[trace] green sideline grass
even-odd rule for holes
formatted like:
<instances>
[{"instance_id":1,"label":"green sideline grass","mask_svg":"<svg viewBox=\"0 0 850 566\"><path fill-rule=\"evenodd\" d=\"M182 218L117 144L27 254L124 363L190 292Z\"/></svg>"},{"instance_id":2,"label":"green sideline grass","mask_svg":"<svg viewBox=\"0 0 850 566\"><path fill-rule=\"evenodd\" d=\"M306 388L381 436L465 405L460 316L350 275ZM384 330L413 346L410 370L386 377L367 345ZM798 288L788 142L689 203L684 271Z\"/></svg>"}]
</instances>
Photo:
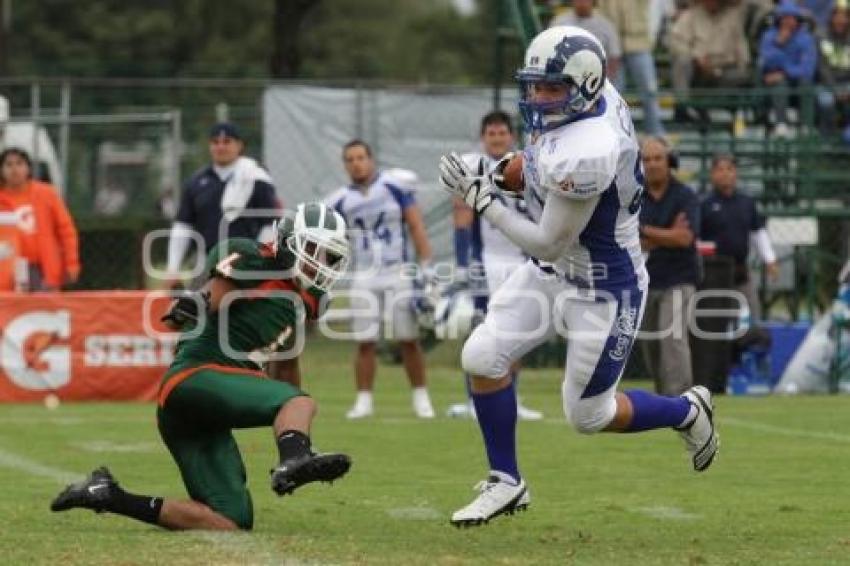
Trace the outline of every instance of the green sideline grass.
<instances>
[{"instance_id":1,"label":"green sideline grass","mask_svg":"<svg viewBox=\"0 0 850 566\"><path fill-rule=\"evenodd\" d=\"M678 437L667 430L640 435L582 437L562 422L558 370L525 371L520 389L528 405L546 411L546 422L520 424L521 467L533 493L530 511L476 529L456 530L447 523L451 512L474 497L471 488L486 470L475 423L445 418L445 407L463 397L457 372L444 364L432 368L433 397L440 415L434 423L414 420L402 372L398 367L381 367L376 397L378 416L366 422L348 422L342 417L353 398L349 360L351 349L348 345L314 348L303 364L306 387L321 404L313 436L320 449L347 451L355 461L350 475L332 486L307 486L292 497L276 498L268 487L267 474L276 453L268 430L238 432L255 504L255 529L251 534L171 533L115 516L78 511L51 515L48 502L61 489L63 473L81 475L106 462L126 488L139 493L184 496L179 477L156 433L152 404L66 404L52 412L39 405L0 406L0 564L393 564L840 564L850 558L850 397L775 398L721 398L717 401L722 444L720 460L705 474L692 473ZM455 355L444 351L433 356L444 361Z\"/></svg>"}]
</instances>

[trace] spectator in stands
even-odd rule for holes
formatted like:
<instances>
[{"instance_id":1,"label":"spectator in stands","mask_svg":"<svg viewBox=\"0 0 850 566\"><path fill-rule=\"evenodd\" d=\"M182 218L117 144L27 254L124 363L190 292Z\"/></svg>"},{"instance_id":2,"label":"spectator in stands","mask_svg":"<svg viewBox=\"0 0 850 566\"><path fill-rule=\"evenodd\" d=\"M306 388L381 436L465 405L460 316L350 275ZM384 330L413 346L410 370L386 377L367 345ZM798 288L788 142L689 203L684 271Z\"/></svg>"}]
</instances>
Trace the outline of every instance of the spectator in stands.
<instances>
[{"instance_id":1,"label":"spectator in stands","mask_svg":"<svg viewBox=\"0 0 850 566\"><path fill-rule=\"evenodd\" d=\"M189 248L193 233L198 234L203 242L203 248L195 251L203 257L221 239L241 237L270 242L273 236L273 224L282 205L278 199L270 175L253 159L242 156L244 144L238 129L231 123L220 123L213 126L209 135L209 150L212 162L194 174L184 186L176 217L173 223L169 242L167 270L169 274L168 287L176 287L183 260Z\"/></svg>"},{"instance_id":2,"label":"spectator in stands","mask_svg":"<svg viewBox=\"0 0 850 566\"><path fill-rule=\"evenodd\" d=\"M773 133L778 137L785 137L789 135L787 111L789 103L789 88L809 85L813 82L817 61L817 48L814 38L810 32L802 26L803 14L799 7L790 0L786 0L774 10L775 25L765 32L761 40L758 66L762 82L771 90L771 102L776 124Z\"/></svg>"},{"instance_id":3,"label":"spectator in stands","mask_svg":"<svg viewBox=\"0 0 850 566\"><path fill-rule=\"evenodd\" d=\"M21 256L28 261L28 280L25 286L31 291L59 290L63 284L76 282L80 273L77 229L56 188L49 184L33 179L33 168L31 159L27 152L18 148L9 148L0 153L0 206L15 213L18 218L18 233Z\"/></svg>"},{"instance_id":4,"label":"spectator in stands","mask_svg":"<svg viewBox=\"0 0 850 566\"><path fill-rule=\"evenodd\" d=\"M619 35L612 22L605 17L594 12L594 0L572 0L572 11L561 14L555 17L550 26L567 25L579 27L593 34L601 42L607 57L607 76L613 80L618 74L622 53Z\"/></svg>"},{"instance_id":5,"label":"spectator in stands","mask_svg":"<svg viewBox=\"0 0 850 566\"><path fill-rule=\"evenodd\" d=\"M651 52L652 46L650 35L648 14L650 0L599 0L599 11L613 23L619 35L622 46L622 61L614 77L617 88L623 91L625 84L625 72L628 71L629 79L634 82L639 90L644 117L644 130L657 137L665 134L661 121L657 95L658 88L654 60Z\"/></svg>"},{"instance_id":6,"label":"spectator in stands","mask_svg":"<svg viewBox=\"0 0 850 566\"><path fill-rule=\"evenodd\" d=\"M685 103L689 95L689 88L732 88L744 86L751 83L750 54L743 23L743 7L739 4L728 4L719 0L699 0L680 14L671 31L670 46L672 57L672 83L677 100L675 115L676 121L687 121L692 119ZM702 113L701 120L708 117Z\"/></svg>"},{"instance_id":7,"label":"spectator in stands","mask_svg":"<svg viewBox=\"0 0 850 566\"><path fill-rule=\"evenodd\" d=\"M699 229L699 203L693 190L675 178L672 173L678 160L662 137L650 137L641 143L641 154L645 175L645 186L640 213L640 232L642 249L649 254L646 265L650 277L649 290L643 321L643 330L655 333L642 342L644 357L654 378L656 390L659 394L672 396L681 394L693 385L689 336L690 304L699 280L699 266L695 242Z\"/></svg>"},{"instance_id":8,"label":"spectator in stands","mask_svg":"<svg viewBox=\"0 0 850 566\"><path fill-rule=\"evenodd\" d=\"M840 110L846 125L843 136L846 142L850 144L850 83L850 11L845 3L841 3L833 9L826 32L821 35L820 46L819 74L823 87L818 94L818 102L821 113L821 121L823 129L826 133L832 132L837 124L836 110Z\"/></svg>"},{"instance_id":9,"label":"spectator in stands","mask_svg":"<svg viewBox=\"0 0 850 566\"><path fill-rule=\"evenodd\" d=\"M750 250L750 243L754 243L770 278L775 280L778 275L778 263L765 227L765 220L757 211L755 201L737 190L737 166L735 158L730 154L721 153L713 156L710 176L712 191L701 204L700 225L700 239L715 243L717 256L733 257L735 267L734 282L737 289L746 297L750 311L751 320L756 321L760 319L760 305L750 280L747 260Z\"/></svg>"}]
</instances>

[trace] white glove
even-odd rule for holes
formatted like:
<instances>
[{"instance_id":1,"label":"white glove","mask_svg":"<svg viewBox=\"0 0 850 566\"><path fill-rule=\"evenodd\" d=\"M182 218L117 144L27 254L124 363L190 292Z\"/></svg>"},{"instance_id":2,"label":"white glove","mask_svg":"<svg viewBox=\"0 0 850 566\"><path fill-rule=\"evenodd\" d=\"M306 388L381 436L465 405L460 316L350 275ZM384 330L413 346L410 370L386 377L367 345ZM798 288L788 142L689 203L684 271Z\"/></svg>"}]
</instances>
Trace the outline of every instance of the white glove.
<instances>
[{"instance_id":1,"label":"white glove","mask_svg":"<svg viewBox=\"0 0 850 566\"><path fill-rule=\"evenodd\" d=\"M461 198L478 213L482 214L493 201L491 182L488 177L475 175L466 164L456 153L452 152L451 154L442 156L440 162L440 182L442 187L452 195Z\"/></svg>"}]
</instances>

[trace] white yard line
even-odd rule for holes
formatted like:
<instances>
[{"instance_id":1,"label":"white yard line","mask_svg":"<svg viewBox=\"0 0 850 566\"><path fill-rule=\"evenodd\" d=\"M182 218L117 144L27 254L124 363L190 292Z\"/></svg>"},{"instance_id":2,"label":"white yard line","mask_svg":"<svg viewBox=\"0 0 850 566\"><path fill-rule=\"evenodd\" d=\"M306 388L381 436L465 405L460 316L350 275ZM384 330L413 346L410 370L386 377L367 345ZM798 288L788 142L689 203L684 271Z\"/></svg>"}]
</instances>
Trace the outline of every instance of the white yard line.
<instances>
[{"instance_id":1,"label":"white yard line","mask_svg":"<svg viewBox=\"0 0 850 566\"><path fill-rule=\"evenodd\" d=\"M410 520L431 521L439 519L443 516L437 509L429 506L416 506L412 507L406 507L390 508L386 510L387 514L394 519Z\"/></svg>"},{"instance_id":2,"label":"white yard line","mask_svg":"<svg viewBox=\"0 0 850 566\"><path fill-rule=\"evenodd\" d=\"M0 448L0 467L18 470L34 475L49 479L62 484L66 484L81 480L84 475L66 470L45 465L41 463L13 453Z\"/></svg>"},{"instance_id":3,"label":"white yard line","mask_svg":"<svg viewBox=\"0 0 850 566\"><path fill-rule=\"evenodd\" d=\"M672 506L667 506L657 505L659 506L640 507L630 509L634 512L658 519L684 521L689 520L700 519L701 515L688 512L678 507Z\"/></svg>"},{"instance_id":4,"label":"white yard line","mask_svg":"<svg viewBox=\"0 0 850 566\"><path fill-rule=\"evenodd\" d=\"M783 427L732 417L723 417L718 419L721 427L730 425L734 427L744 428L755 431L787 436L802 438L808 438L833 441L845 443L850 443L850 435L830 432L823 432Z\"/></svg>"},{"instance_id":5,"label":"white yard line","mask_svg":"<svg viewBox=\"0 0 850 566\"><path fill-rule=\"evenodd\" d=\"M275 551L256 534L243 532L228 532L198 531L190 533L193 537L211 544L224 551L232 552L239 566L249 565L290 566L317 566L328 563L300 560L296 558L286 558ZM216 558L216 564L228 564L221 561L221 558Z\"/></svg>"}]
</instances>

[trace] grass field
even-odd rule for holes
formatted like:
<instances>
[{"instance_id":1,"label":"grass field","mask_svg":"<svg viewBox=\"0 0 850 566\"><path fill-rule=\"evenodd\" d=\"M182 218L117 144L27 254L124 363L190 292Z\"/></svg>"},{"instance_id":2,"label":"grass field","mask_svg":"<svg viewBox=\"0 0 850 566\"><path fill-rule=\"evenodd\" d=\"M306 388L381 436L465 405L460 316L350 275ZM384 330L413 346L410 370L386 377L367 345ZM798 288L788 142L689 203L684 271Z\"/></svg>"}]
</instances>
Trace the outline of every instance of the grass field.
<instances>
[{"instance_id":1,"label":"grass field","mask_svg":"<svg viewBox=\"0 0 850 566\"><path fill-rule=\"evenodd\" d=\"M546 421L520 424L521 466L533 493L530 511L475 529L457 530L448 525L449 513L473 497L472 487L486 470L475 423L443 417L446 406L462 398L457 372L446 365L431 369L433 396L441 416L433 423L413 419L400 368L381 368L376 399L379 416L366 422L348 422L342 417L353 397L348 359L350 348L314 349L303 363L306 385L321 406L313 437L320 449L348 451L355 461L350 475L332 486L307 486L292 497L278 499L269 489L267 475L276 453L267 429L238 433L254 498L256 528L251 534L170 533L119 517L80 511L51 515L48 502L66 482L106 462L127 489L141 493L183 497L182 483L156 433L152 404L66 404L51 412L40 405L0 406L0 564L543 564L847 564L850 554L850 397L766 398L721 398L717 401L722 445L721 457L706 474L693 474L677 435L665 430L641 435L583 437L571 431L562 419L559 394L560 370L526 371L521 388L528 405L545 410Z\"/></svg>"}]
</instances>

